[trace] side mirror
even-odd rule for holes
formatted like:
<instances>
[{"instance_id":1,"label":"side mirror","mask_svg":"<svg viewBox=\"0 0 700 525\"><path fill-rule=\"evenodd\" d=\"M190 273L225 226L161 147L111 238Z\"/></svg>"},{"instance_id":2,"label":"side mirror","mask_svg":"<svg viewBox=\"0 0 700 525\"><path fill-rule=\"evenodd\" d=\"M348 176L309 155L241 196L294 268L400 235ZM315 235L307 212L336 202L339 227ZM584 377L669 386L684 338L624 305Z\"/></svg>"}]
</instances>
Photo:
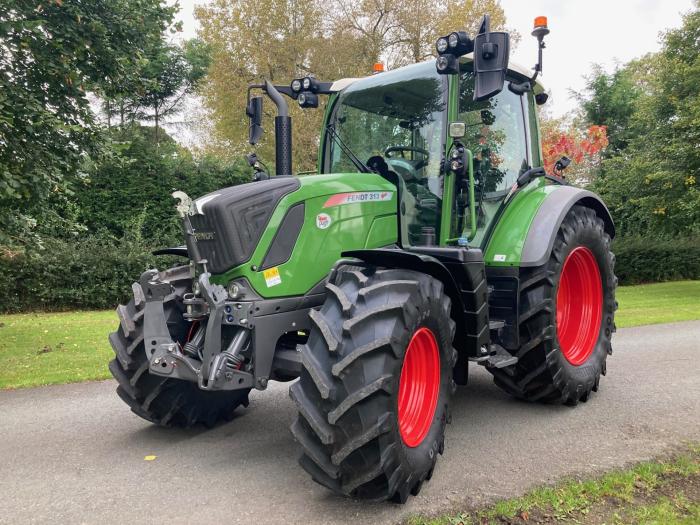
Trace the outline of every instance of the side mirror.
<instances>
[{"instance_id":1,"label":"side mirror","mask_svg":"<svg viewBox=\"0 0 700 525\"><path fill-rule=\"evenodd\" d=\"M246 113L249 118L249 143L254 146L260 139L263 133L262 123L263 107L263 100L262 96L252 96L249 101L246 109Z\"/></svg>"},{"instance_id":2,"label":"side mirror","mask_svg":"<svg viewBox=\"0 0 700 525\"><path fill-rule=\"evenodd\" d=\"M489 18L487 14L483 20L480 31L474 41L474 64L475 78L474 101L480 101L485 100L497 94L503 89L509 58L509 34L505 32L489 32Z\"/></svg>"}]
</instances>

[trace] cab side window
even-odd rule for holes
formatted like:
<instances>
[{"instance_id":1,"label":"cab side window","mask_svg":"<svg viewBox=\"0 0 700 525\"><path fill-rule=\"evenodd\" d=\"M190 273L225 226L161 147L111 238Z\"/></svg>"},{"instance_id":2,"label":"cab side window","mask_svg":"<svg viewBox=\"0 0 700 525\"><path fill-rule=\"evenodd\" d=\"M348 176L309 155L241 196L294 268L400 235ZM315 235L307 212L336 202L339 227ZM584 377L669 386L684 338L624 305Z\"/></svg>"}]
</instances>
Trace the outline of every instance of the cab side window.
<instances>
[{"instance_id":1,"label":"cab side window","mask_svg":"<svg viewBox=\"0 0 700 525\"><path fill-rule=\"evenodd\" d=\"M521 173L528 168L529 160L527 148L525 123L522 97L510 91L507 86L497 95L486 101L473 102L474 74L470 71L462 75L460 87L460 120L466 122L467 133L464 139L466 145L474 154L485 198L497 198L508 192Z\"/></svg>"}]
</instances>

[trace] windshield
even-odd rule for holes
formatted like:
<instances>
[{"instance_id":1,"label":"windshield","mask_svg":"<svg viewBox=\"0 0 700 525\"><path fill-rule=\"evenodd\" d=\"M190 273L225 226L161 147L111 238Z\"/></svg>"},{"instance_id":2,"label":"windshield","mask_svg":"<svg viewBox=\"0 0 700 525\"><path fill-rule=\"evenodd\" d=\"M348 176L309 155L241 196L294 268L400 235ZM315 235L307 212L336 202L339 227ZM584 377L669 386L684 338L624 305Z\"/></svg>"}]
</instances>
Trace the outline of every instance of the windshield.
<instances>
[{"instance_id":1,"label":"windshield","mask_svg":"<svg viewBox=\"0 0 700 525\"><path fill-rule=\"evenodd\" d=\"M356 82L339 94L329 125L333 130L327 141L326 171L332 173L357 171L356 164L344 149L348 150L364 163L377 154L385 159L390 169L399 175L406 184L407 194L404 200L407 209L406 218L411 244L420 244L421 235L438 235L442 188L440 168L444 139L443 114L446 108L444 78L437 74L434 60L380 74Z\"/></svg>"}]
</instances>

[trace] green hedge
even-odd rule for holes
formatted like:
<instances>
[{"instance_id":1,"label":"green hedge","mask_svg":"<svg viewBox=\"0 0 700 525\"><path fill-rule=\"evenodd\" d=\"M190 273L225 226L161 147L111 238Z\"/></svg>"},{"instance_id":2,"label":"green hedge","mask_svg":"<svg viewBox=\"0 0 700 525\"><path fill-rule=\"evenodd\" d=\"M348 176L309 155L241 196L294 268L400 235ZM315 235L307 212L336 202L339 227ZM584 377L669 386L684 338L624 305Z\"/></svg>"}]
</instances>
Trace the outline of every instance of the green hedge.
<instances>
[{"instance_id":1,"label":"green hedge","mask_svg":"<svg viewBox=\"0 0 700 525\"><path fill-rule=\"evenodd\" d=\"M0 312L36 310L112 308L121 301L127 300L131 293L131 285L146 268L157 266L164 269L183 259L155 257L150 254L152 248L145 246L138 240L122 239L118 240L89 236L73 242L55 239L46 239L43 250L8 259L0 257ZM684 279L700 279L700 238L664 239L655 241L641 238L618 238L613 243L616 260L615 270L621 285Z\"/></svg>"},{"instance_id":2,"label":"green hedge","mask_svg":"<svg viewBox=\"0 0 700 525\"><path fill-rule=\"evenodd\" d=\"M44 240L44 249L9 258L0 258L0 288L4 291L0 296L0 311L7 312L34 310L87 309L112 308L117 304L129 298L132 284L144 270L157 264L163 267L174 264L172 258L155 257L150 254L151 249L129 240L108 240L93 236L73 242L55 239Z\"/></svg>"},{"instance_id":3,"label":"green hedge","mask_svg":"<svg viewBox=\"0 0 700 525\"><path fill-rule=\"evenodd\" d=\"M638 237L622 237L614 240L612 247L616 257L615 272L621 285L625 285L665 281L693 279L700 279L700 237L651 239Z\"/></svg>"}]
</instances>

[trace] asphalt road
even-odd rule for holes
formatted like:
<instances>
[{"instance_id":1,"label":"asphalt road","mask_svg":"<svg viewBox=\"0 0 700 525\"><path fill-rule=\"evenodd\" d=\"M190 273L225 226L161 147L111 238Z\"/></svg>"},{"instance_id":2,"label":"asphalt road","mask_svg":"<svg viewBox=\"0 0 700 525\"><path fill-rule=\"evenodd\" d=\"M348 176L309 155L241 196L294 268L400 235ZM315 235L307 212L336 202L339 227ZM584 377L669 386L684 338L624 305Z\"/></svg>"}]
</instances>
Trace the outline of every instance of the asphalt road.
<instances>
[{"instance_id":1,"label":"asphalt road","mask_svg":"<svg viewBox=\"0 0 700 525\"><path fill-rule=\"evenodd\" d=\"M435 513L521 493L534 485L554 481L566 475L592 473L667 452L686 440L700 440L700 321L619 330L614 339L614 352L598 393L587 403L575 408L527 404L511 399L494 386L488 373L473 366L469 386L459 389L454 400L453 423L448 429L446 448L431 482L406 505L370 504L335 497L311 481L296 463L296 447L287 428L294 415L285 384L273 384L269 390L253 395L250 407L232 422L212 430L159 429L133 415L115 394L113 381L0 392L0 523L194 523L395 523L414 513ZM146 455L157 455L154 461L144 461Z\"/></svg>"}]
</instances>

